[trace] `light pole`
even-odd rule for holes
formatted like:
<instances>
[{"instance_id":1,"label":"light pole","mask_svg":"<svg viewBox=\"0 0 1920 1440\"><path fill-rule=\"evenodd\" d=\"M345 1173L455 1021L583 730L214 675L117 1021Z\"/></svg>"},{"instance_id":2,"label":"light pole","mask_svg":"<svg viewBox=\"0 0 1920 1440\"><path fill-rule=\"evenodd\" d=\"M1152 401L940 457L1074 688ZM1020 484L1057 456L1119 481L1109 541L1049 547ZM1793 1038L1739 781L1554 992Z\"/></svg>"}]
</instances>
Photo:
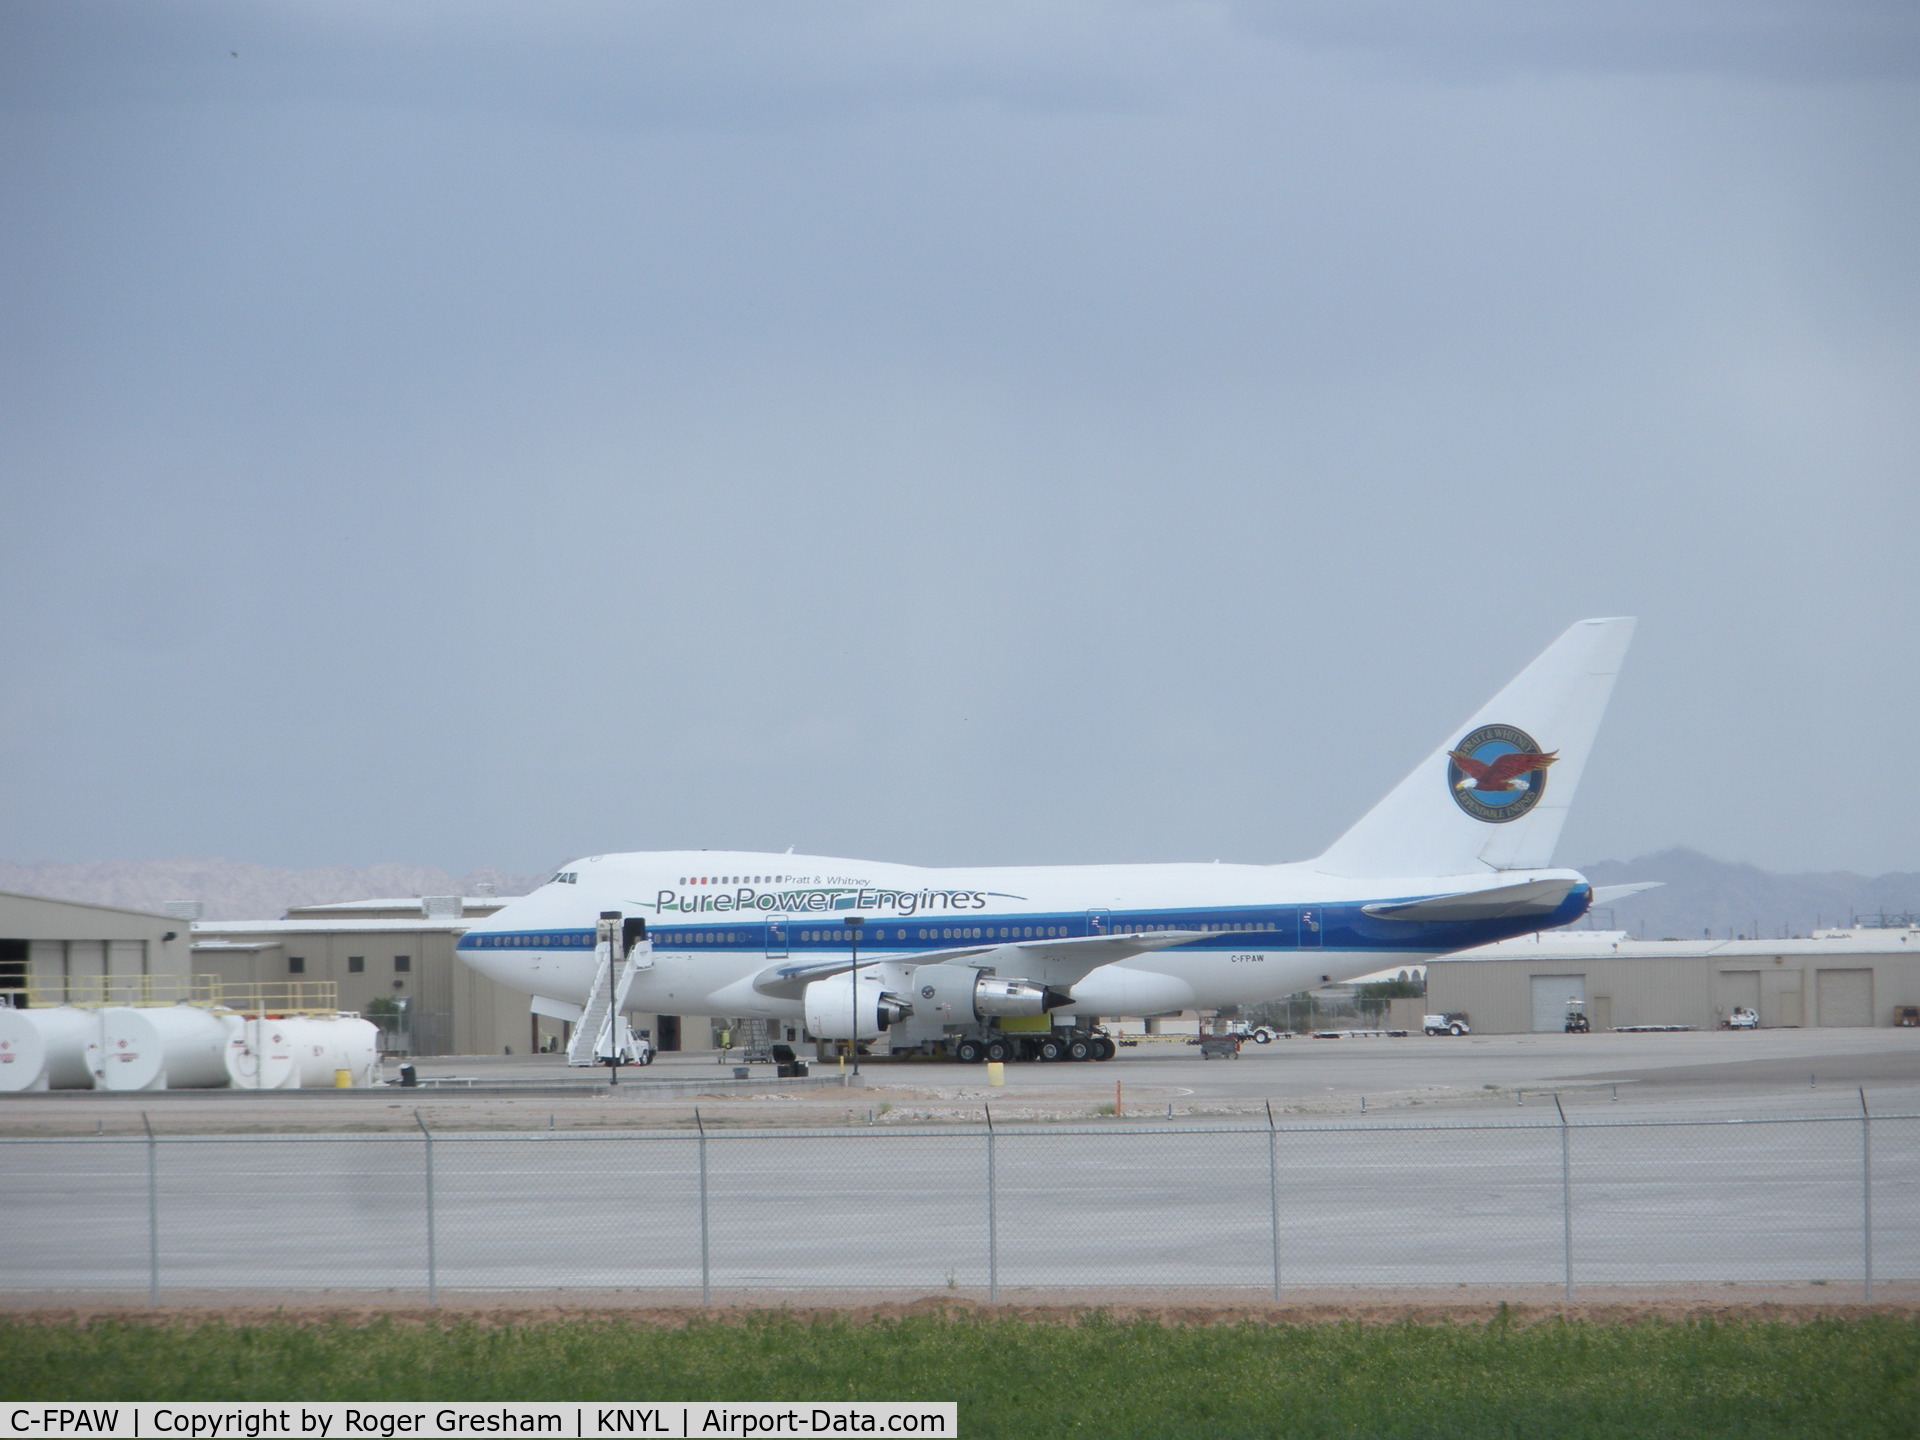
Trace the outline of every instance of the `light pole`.
<instances>
[{"instance_id":1,"label":"light pole","mask_svg":"<svg viewBox=\"0 0 1920 1440\"><path fill-rule=\"evenodd\" d=\"M609 987L608 1031L609 1041L607 1061L609 1068L609 1087L618 1085L618 1058L617 1054L618 1016L616 1001L617 990L616 975L623 937L621 925L622 915L620 911L602 911L601 915L602 927L607 936Z\"/></svg>"},{"instance_id":2,"label":"light pole","mask_svg":"<svg viewBox=\"0 0 1920 1440\"><path fill-rule=\"evenodd\" d=\"M858 944L865 918L856 915L847 917L846 922L850 929L852 961L852 1033L850 1042L853 1055L853 1073L857 1076L859 1072L858 1034L860 1015L860 1000L858 984L860 962Z\"/></svg>"}]
</instances>

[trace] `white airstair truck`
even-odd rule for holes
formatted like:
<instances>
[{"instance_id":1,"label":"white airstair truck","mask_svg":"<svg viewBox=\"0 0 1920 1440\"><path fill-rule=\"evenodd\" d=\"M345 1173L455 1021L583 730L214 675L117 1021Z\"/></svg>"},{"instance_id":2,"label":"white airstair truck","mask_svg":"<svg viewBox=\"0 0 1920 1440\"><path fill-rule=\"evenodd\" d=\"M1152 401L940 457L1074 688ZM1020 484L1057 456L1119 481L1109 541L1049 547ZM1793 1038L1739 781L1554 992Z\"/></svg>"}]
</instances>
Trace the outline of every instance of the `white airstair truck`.
<instances>
[{"instance_id":1,"label":"white airstair truck","mask_svg":"<svg viewBox=\"0 0 1920 1440\"><path fill-rule=\"evenodd\" d=\"M617 1083L618 1068L623 1065L650 1065L655 1052L649 1036L635 1032L624 1014L634 979L653 968L653 948L642 917L623 918L619 911L602 911L596 927L596 971L586 1003L577 1016L567 1052L569 1066L608 1066L610 1083Z\"/></svg>"}]
</instances>

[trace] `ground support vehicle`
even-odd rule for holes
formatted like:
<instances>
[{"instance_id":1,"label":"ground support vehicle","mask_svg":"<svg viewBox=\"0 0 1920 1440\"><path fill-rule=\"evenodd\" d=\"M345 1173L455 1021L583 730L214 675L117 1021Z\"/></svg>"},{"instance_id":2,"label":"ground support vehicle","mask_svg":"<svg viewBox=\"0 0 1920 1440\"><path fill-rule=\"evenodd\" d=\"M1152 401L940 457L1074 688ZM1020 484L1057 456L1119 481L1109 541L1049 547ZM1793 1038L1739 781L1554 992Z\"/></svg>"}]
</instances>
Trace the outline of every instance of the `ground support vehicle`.
<instances>
[{"instance_id":1,"label":"ground support vehicle","mask_svg":"<svg viewBox=\"0 0 1920 1440\"><path fill-rule=\"evenodd\" d=\"M1723 1027L1729 1029L1757 1029L1759 1025L1759 1015L1753 1010L1743 1006L1736 1006L1730 1015L1723 1023Z\"/></svg>"},{"instance_id":2,"label":"ground support vehicle","mask_svg":"<svg viewBox=\"0 0 1920 1440\"><path fill-rule=\"evenodd\" d=\"M1260 1044L1267 1044L1280 1037L1281 1033L1265 1023L1250 1025L1242 1020L1234 1019L1224 1022L1224 1030L1220 1032L1240 1037L1243 1041L1250 1040Z\"/></svg>"},{"instance_id":3,"label":"ground support vehicle","mask_svg":"<svg viewBox=\"0 0 1920 1440\"><path fill-rule=\"evenodd\" d=\"M1564 1033L1590 1033L1590 1021L1584 1013L1579 1011L1570 1011L1566 1018L1563 1028Z\"/></svg>"},{"instance_id":4,"label":"ground support vehicle","mask_svg":"<svg viewBox=\"0 0 1920 1440\"><path fill-rule=\"evenodd\" d=\"M1199 1046L1203 1059L1223 1058L1237 1059L1244 1036L1237 1034L1204 1035L1191 1042Z\"/></svg>"},{"instance_id":5,"label":"ground support vehicle","mask_svg":"<svg viewBox=\"0 0 1920 1440\"><path fill-rule=\"evenodd\" d=\"M1423 1016L1423 1032L1428 1035L1442 1035L1463 1036L1470 1033L1469 1016L1464 1012L1449 1012L1445 1014L1430 1014Z\"/></svg>"}]
</instances>

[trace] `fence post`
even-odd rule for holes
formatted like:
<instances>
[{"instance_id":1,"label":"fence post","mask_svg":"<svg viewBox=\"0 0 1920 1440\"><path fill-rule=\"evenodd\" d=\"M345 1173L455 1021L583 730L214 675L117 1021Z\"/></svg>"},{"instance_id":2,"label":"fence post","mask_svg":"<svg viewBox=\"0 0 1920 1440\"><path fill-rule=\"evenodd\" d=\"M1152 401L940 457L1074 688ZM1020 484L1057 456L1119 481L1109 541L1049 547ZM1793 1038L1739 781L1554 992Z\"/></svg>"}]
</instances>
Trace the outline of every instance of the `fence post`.
<instances>
[{"instance_id":1,"label":"fence post","mask_svg":"<svg viewBox=\"0 0 1920 1440\"><path fill-rule=\"evenodd\" d=\"M147 1139L148 1221L149 1243L149 1305L157 1306L159 1302L158 1204L157 1193L157 1140L147 1113L143 1111L141 1116Z\"/></svg>"},{"instance_id":2,"label":"fence post","mask_svg":"<svg viewBox=\"0 0 1920 1440\"><path fill-rule=\"evenodd\" d=\"M437 1263L434 1156L434 1138L417 1108L415 1109L416 1121L425 1138L426 1239L429 1305L437 1305Z\"/></svg>"},{"instance_id":3,"label":"fence post","mask_svg":"<svg viewBox=\"0 0 1920 1440\"><path fill-rule=\"evenodd\" d=\"M710 1233L707 1142L703 1121L697 1106L694 1110L698 1134L701 1296L703 1305L711 1304L710 1273Z\"/></svg>"},{"instance_id":4,"label":"fence post","mask_svg":"<svg viewBox=\"0 0 1920 1440\"><path fill-rule=\"evenodd\" d=\"M1282 1279L1277 1177L1277 1134L1270 1099L1266 1104L1269 1127L1268 1133L1270 1210L1270 1226L1273 1298L1277 1303L1282 1297Z\"/></svg>"},{"instance_id":5,"label":"fence post","mask_svg":"<svg viewBox=\"0 0 1920 1440\"><path fill-rule=\"evenodd\" d=\"M987 1132L987 1178L989 1265L989 1303L997 1303L997 1187L995 1135L990 1106L985 1105Z\"/></svg>"},{"instance_id":6,"label":"fence post","mask_svg":"<svg viewBox=\"0 0 1920 1440\"><path fill-rule=\"evenodd\" d=\"M1570 1129L1558 1092L1553 1096L1560 1121L1563 1205L1563 1262L1565 1299L1570 1303L1574 1297L1572 1247L1572 1222L1570 1172Z\"/></svg>"},{"instance_id":7,"label":"fence post","mask_svg":"<svg viewBox=\"0 0 1920 1440\"><path fill-rule=\"evenodd\" d=\"M1871 1302L1873 1297L1873 1268L1872 1181L1870 1135L1870 1114L1862 1086L1859 1090L1862 1118L1863 1252L1863 1285L1865 1301Z\"/></svg>"}]
</instances>

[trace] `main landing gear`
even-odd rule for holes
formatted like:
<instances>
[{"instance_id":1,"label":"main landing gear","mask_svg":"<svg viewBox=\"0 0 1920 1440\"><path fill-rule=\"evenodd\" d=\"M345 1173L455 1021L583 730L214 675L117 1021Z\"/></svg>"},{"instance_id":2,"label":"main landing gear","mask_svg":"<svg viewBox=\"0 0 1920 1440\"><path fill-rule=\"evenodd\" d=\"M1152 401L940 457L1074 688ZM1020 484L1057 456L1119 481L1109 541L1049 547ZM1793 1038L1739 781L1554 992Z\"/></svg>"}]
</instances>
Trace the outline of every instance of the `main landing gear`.
<instances>
[{"instance_id":1,"label":"main landing gear","mask_svg":"<svg viewBox=\"0 0 1920 1440\"><path fill-rule=\"evenodd\" d=\"M958 1062L964 1064L1026 1060L1046 1062L1111 1060L1117 1053L1117 1044L1108 1036L1101 1032L1074 1033L1036 1037L991 1035L986 1037L965 1036L954 1042L952 1054Z\"/></svg>"}]
</instances>

